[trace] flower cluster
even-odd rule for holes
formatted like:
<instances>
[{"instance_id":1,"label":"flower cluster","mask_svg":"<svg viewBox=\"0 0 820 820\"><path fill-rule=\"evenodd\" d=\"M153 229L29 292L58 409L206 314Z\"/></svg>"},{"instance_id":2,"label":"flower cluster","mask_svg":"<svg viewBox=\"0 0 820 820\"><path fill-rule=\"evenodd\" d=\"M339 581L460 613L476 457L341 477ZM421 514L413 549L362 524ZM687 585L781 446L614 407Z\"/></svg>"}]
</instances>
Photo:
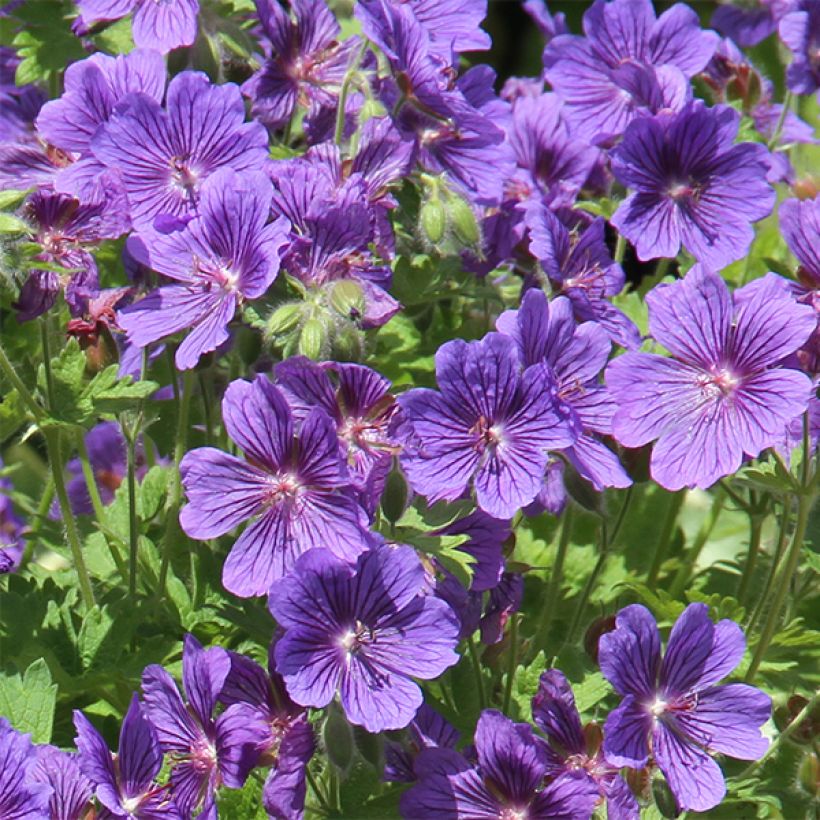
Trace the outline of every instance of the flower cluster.
<instances>
[{"instance_id":1,"label":"flower cluster","mask_svg":"<svg viewBox=\"0 0 820 820\"><path fill-rule=\"evenodd\" d=\"M819 89L820 0L721 2L709 28L682 2L658 14L651 0L590 0L577 34L541 0L523 3L544 41L538 76L502 78L476 56L490 48L486 0L357 0L343 8L323 0L77 0L68 40L78 59L34 81L26 11L5 5L15 47L0 47L0 319L17 318L0 350L2 444L17 436L4 459L38 466L46 453L51 473L40 503L19 502L14 465L0 474L0 596L43 596L73 568L80 589L48 602L29 635L70 634L91 698L72 697L76 752L41 744L0 720L0 817L217 817L222 801L258 782L269 817L299 820L309 787L325 814L356 812L334 790L366 757L387 783L406 818L589 818L604 806L614 820L637 819L653 782L664 781L678 811L709 811L727 796L718 754L753 762L766 753L771 697L748 683L719 684L742 663L746 637L735 620L713 620L705 600L758 631L745 675L752 682L780 621L812 517L820 433L820 189L796 151L819 142L791 100ZM657 589L686 490L710 491L717 483L714 518L730 498L752 521L748 556L739 591L706 580L676 608L704 544L686 553L669 595ZM657 487L674 494L645 585L639 561L623 562L604 597L592 599L638 497L652 519ZM597 721L584 725L569 681L581 661L562 663L592 601L612 619L594 638ZM120 633L104 626L124 601L146 622L122 628L138 668L104 682L95 665ZM741 49L776 35L789 54L786 99ZM563 577L577 543L602 548L586 585ZM768 579L759 578L765 516L783 514ZM558 646L550 630L560 603L578 595L579 606ZM477 691L475 709L457 705L467 666ZM650 603L672 628L664 655L656 619L638 600ZM116 753L100 714L122 715ZM171 618L177 648L153 646ZM547 589L542 618L530 618L533 600ZM758 583L766 600L753 610L748 590Z\"/></svg>"}]
</instances>

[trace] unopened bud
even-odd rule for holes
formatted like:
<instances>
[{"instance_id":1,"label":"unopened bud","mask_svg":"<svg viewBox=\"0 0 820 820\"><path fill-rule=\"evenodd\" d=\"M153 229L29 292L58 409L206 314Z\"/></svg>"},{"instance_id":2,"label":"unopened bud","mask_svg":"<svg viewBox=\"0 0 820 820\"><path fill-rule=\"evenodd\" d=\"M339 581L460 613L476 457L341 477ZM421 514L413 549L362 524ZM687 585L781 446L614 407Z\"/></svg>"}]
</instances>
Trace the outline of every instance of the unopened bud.
<instances>
[{"instance_id":1,"label":"unopened bud","mask_svg":"<svg viewBox=\"0 0 820 820\"><path fill-rule=\"evenodd\" d=\"M350 325L339 331L335 336L332 343L333 358L338 361L349 362L360 362L364 357L365 348L364 341L364 333L355 326Z\"/></svg>"},{"instance_id":2,"label":"unopened bud","mask_svg":"<svg viewBox=\"0 0 820 820\"><path fill-rule=\"evenodd\" d=\"M297 349L300 354L314 360L319 360L322 356L322 352L325 336L325 329L322 323L316 319L310 319L302 326Z\"/></svg>"},{"instance_id":3,"label":"unopened bud","mask_svg":"<svg viewBox=\"0 0 820 820\"><path fill-rule=\"evenodd\" d=\"M809 752L803 759L800 764L798 770L798 782L801 788L809 794L816 797L820 794L820 760L815 752Z\"/></svg>"},{"instance_id":4,"label":"unopened bud","mask_svg":"<svg viewBox=\"0 0 820 820\"><path fill-rule=\"evenodd\" d=\"M457 238L464 243L471 246L479 245L480 238L480 231L476 217L471 207L463 198L453 195L448 202L448 212L453 230Z\"/></svg>"},{"instance_id":5,"label":"unopened bud","mask_svg":"<svg viewBox=\"0 0 820 820\"><path fill-rule=\"evenodd\" d=\"M363 291L360 285L352 280L342 280L331 284L329 300L332 307L342 316L354 318L361 316L365 308L365 300Z\"/></svg>"},{"instance_id":6,"label":"unopened bud","mask_svg":"<svg viewBox=\"0 0 820 820\"><path fill-rule=\"evenodd\" d=\"M349 768L352 762L354 753L354 740L352 728L341 710L335 702L330 705L322 731L322 737L328 758L334 766L344 772Z\"/></svg>"},{"instance_id":7,"label":"unopened bud","mask_svg":"<svg viewBox=\"0 0 820 820\"><path fill-rule=\"evenodd\" d=\"M663 817L672 820L680 815L681 811L673 794L669 786L665 780L661 778L656 778L652 784L652 792L657 808Z\"/></svg>"},{"instance_id":8,"label":"unopened bud","mask_svg":"<svg viewBox=\"0 0 820 820\"><path fill-rule=\"evenodd\" d=\"M300 319L302 310L301 305L292 303L283 305L276 309L266 322L265 335L268 339L284 334L296 327Z\"/></svg>"},{"instance_id":9,"label":"unopened bud","mask_svg":"<svg viewBox=\"0 0 820 820\"><path fill-rule=\"evenodd\" d=\"M446 221L446 213L444 207L438 199L426 201L421 207L420 212L420 226L425 237L431 244L436 245L443 239L445 231Z\"/></svg>"},{"instance_id":10,"label":"unopened bud","mask_svg":"<svg viewBox=\"0 0 820 820\"><path fill-rule=\"evenodd\" d=\"M401 472L396 467L388 476L382 498L382 512L389 523L394 524L403 516L407 504L408 494L407 484Z\"/></svg>"}]
</instances>

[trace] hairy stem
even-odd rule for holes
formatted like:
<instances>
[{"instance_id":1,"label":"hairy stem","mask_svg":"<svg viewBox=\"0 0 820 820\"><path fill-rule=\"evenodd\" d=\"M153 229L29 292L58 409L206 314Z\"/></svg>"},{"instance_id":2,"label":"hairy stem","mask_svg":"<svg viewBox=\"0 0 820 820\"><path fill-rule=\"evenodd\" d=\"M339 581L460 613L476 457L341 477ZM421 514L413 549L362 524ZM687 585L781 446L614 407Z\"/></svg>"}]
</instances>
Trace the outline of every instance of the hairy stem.
<instances>
[{"instance_id":1,"label":"hairy stem","mask_svg":"<svg viewBox=\"0 0 820 820\"><path fill-rule=\"evenodd\" d=\"M533 643L533 652L537 652L541 648L546 645L550 626L554 615L556 600L560 592L563 576L563 570L571 536L573 517L573 509L570 503L564 510L555 560L552 568L543 608L537 627L536 637Z\"/></svg>"},{"instance_id":2,"label":"hairy stem","mask_svg":"<svg viewBox=\"0 0 820 820\"><path fill-rule=\"evenodd\" d=\"M681 490L671 496L654 554L653 559L647 578L647 584L648 588L654 588L657 583L663 563L666 558L675 528L678 516L686 497L686 490Z\"/></svg>"}]
</instances>

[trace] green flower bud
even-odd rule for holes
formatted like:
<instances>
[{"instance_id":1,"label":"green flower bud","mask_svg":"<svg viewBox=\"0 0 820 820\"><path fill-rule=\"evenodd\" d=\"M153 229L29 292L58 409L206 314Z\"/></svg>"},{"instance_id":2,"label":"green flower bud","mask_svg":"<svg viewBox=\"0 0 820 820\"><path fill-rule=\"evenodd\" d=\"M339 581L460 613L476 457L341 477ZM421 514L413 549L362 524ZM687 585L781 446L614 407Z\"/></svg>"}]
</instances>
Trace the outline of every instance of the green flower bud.
<instances>
[{"instance_id":1,"label":"green flower bud","mask_svg":"<svg viewBox=\"0 0 820 820\"><path fill-rule=\"evenodd\" d=\"M290 303L281 306L274 311L267 321L264 332L265 337L269 339L286 333L296 327L300 320L302 309L302 305L295 303Z\"/></svg>"},{"instance_id":2,"label":"green flower bud","mask_svg":"<svg viewBox=\"0 0 820 820\"><path fill-rule=\"evenodd\" d=\"M809 752L803 759L800 764L798 770L798 782L801 788L809 794L815 796L820 795L820 760L815 752Z\"/></svg>"},{"instance_id":3,"label":"green flower bud","mask_svg":"<svg viewBox=\"0 0 820 820\"><path fill-rule=\"evenodd\" d=\"M322 356L326 333L325 328L319 320L312 318L307 321L302 327L297 348L298 353L314 360L319 360Z\"/></svg>"},{"instance_id":4,"label":"green flower bud","mask_svg":"<svg viewBox=\"0 0 820 820\"><path fill-rule=\"evenodd\" d=\"M382 511L385 517L391 524L395 524L403 515L407 505L408 491L404 477L400 471L395 467L388 476L382 498Z\"/></svg>"},{"instance_id":5,"label":"green flower bud","mask_svg":"<svg viewBox=\"0 0 820 820\"><path fill-rule=\"evenodd\" d=\"M678 817L681 812L677 805L677 802L668 785L664 779L658 777L653 780L652 785L652 792L657 808L662 816L671 820Z\"/></svg>"},{"instance_id":6,"label":"green flower bud","mask_svg":"<svg viewBox=\"0 0 820 820\"><path fill-rule=\"evenodd\" d=\"M468 245L475 246L480 243L480 231L476 217L470 205L461 197L452 194L448 202L448 213L453 230L459 240Z\"/></svg>"},{"instance_id":7,"label":"green flower bud","mask_svg":"<svg viewBox=\"0 0 820 820\"><path fill-rule=\"evenodd\" d=\"M333 358L338 361L353 362L359 362L363 359L365 350L364 343L364 333L355 326L349 325L340 330L335 336L332 343Z\"/></svg>"},{"instance_id":8,"label":"green flower bud","mask_svg":"<svg viewBox=\"0 0 820 820\"><path fill-rule=\"evenodd\" d=\"M443 205L438 199L426 201L421 207L420 212L420 227L425 237L431 244L436 245L443 239L446 225L446 213Z\"/></svg>"},{"instance_id":9,"label":"green flower bud","mask_svg":"<svg viewBox=\"0 0 820 820\"><path fill-rule=\"evenodd\" d=\"M365 298L361 286L352 280L342 280L331 284L329 302L336 311L343 316L355 318L363 314L365 307Z\"/></svg>"},{"instance_id":10,"label":"green flower bud","mask_svg":"<svg viewBox=\"0 0 820 820\"><path fill-rule=\"evenodd\" d=\"M333 765L343 772L347 771L353 760L355 748L352 728L337 703L333 702L329 706L326 720L322 729L322 739L328 757Z\"/></svg>"}]
</instances>

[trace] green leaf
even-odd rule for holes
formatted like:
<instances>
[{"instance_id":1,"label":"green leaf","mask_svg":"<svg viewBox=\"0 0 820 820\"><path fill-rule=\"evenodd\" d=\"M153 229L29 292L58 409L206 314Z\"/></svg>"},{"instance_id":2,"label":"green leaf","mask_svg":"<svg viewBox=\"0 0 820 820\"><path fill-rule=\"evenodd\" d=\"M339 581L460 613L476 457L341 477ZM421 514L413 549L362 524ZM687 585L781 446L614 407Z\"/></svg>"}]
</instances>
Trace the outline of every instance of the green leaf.
<instances>
[{"instance_id":1,"label":"green leaf","mask_svg":"<svg viewBox=\"0 0 820 820\"><path fill-rule=\"evenodd\" d=\"M22 679L18 674L0 676L0 714L8 718L15 729L22 732L31 733L34 743L48 743L51 739L57 692L57 686L53 683L47 664L43 658L39 658L28 667Z\"/></svg>"},{"instance_id":2,"label":"green leaf","mask_svg":"<svg viewBox=\"0 0 820 820\"><path fill-rule=\"evenodd\" d=\"M77 637L77 646L83 670L88 671L94 667L96 659L102 645L112 628L113 621L106 607L95 606L87 612L84 618Z\"/></svg>"},{"instance_id":3,"label":"green leaf","mask_svg":"<svg viewBox=\"0 0 820 820\"><path fill-rule=\"evenodd\" d=\"M31 189L24 190L18 189L7 189L9 190L0 191L0 210L5 211L13 209L23 201Z\"/></svg>"},{"instance_id":4,"label":"green leaf","mask_svg":"<svg viewBox=\"0 0 820 820\"><path fill-rule=\"evenodd\" d=\"M132 25L130 16L121 19L109 25L102 31L94 37L97 44L101 50L115 55L122 54L126 54L132 51L135 46L132 35Z\"/></svg>"},{"instance_id":5,"label":"green leaf","mask_svg":"<svg viewBox=\"0 0 820 820\"><path fill-rule=\"evenodd\" d=\"M143 520L148 521L158 513L162 504L166 498L170 476L170 469L158 465L151 468L142 480L139 490L139 499L141 503L141 516Z\"/></svg>"},{"instance_id":6,"label":"green leaf","mask_svg":"<svg viewBox=\"0 0 820 820\"><path fill-rule=\"evenodd\" d=\"M80 425L89 420L93 408L90 400L84 393L86 358L76 339L71 338L57 356L51 360L51 369L53 389L53 404L50 408L50 422ZM38 373L38 385L43 395L48 395L46 372L41 364Z\"/></svg>"},{"instance_id":7,"label":"green leaf","mask_svg":"<svg viewBox=\"0 0 820 820\"><path fill-rule=\"evenodd\" d=\"M21 398L16 390L11 390L3 394L0 400L0 443L4 442L18 431L26 421L27 417L27 409Z\"/></svg>"},{"instance_id":8,"label":"green leaf","mask_svg":"<svg viewBox=\"0 0 820 820\"><path fill-rule=\"evenodd\" d=\"M582 714L589 711L611 692L611 686L606 680L600 672L594 672L585 676L581 683L573 686L577 709Z\"/></svg>"},{"instance_id":9,"label":"green leaf","mask_svg":"<svg viewBox=\"0 0 820 820\"><path fill-rule=\"evenodd\" d=\"M134 382L133 378L129 375L118 379L118 365L111 365L96 375L86 390L96 411L101 414L115 414L132 408L135 402L142 400L150 396L159 386L156 382L147 380Z\"/></svg>"}]
</instances>

